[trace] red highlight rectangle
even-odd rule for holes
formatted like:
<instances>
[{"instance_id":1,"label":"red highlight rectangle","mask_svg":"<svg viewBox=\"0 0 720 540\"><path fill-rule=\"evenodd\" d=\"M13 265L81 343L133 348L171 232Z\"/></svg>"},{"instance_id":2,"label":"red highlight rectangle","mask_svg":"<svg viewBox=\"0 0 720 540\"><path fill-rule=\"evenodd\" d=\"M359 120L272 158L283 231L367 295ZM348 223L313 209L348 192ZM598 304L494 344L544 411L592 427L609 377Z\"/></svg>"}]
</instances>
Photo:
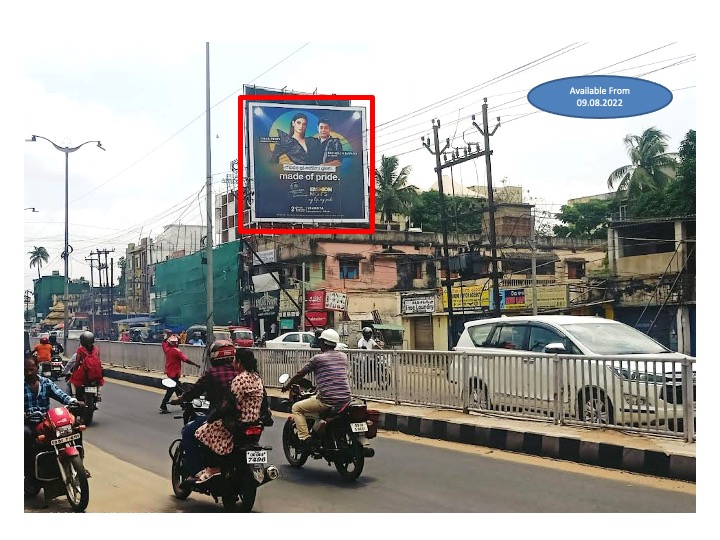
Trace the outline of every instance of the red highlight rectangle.
<instances>
[{"instance_id":1,"label":"red highlight rectangle","mask_svg":"<svg viewBox=\"0 0 720 540\"><path fill-rule=\"evenodd\" d=\"M238 224L237 233L243 234L375 234L375 105L375 95L304 95L300 94L266 95L243 95L238 95L238 192L240 196L238 203ZM244 101L266 101L275 102L279 99L315 102L321 100L361 100L370 101L368 126L370 135L369 154L369 228L330 227L320 228L302 228L298 229L265 227L259 228L245 228L244 221L244 193L243 170L244 150L243 145L245 133L243 129L244 107Z\"/></svg>"}]
</instances>

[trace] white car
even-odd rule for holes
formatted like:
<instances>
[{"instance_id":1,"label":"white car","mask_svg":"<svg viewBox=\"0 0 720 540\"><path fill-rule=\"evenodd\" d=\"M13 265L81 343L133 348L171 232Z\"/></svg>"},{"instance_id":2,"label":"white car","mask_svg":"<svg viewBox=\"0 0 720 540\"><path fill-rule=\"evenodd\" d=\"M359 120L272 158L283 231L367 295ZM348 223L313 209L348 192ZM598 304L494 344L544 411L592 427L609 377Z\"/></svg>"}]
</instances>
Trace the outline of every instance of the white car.
<instances>
[{"instance_id":1,"label":"white car","mask_svg":"<svg viewBox=\"0 0 720 540\"><path fill-rule=\"evenodd\" d=\"M467 322L454 351L473 353L467 357L455 356L448 362L447 377L450 382L466 384L476 408L489 408L535 410L555 414L561 409L565 414L586 422L633 425L677 425L683 418L682 397L682 377L683 361L691 357L671 351L645 334L619 321L589 316L542 315L484 319ZM695 383L694 360L692 364L693 392ZM558 388L562 389L562 403L558 399ZM559 354L561 359L557 361L549 354Z\"/></svg>"},{"instance_id":2,"label":"white car","mask_svg":"<svg viewBox=\"0 0 720 540\"><path fill-rule=\"evenodd\" d=\"M309 348L314 340L315 337L313 332L305 332L296 331L292 332L287 332L277 337L270 340L266 340L265 345L266 348ZM338 343L336 349L347 349L348 347L343 343Z\"/></svg>"}]
</instances>

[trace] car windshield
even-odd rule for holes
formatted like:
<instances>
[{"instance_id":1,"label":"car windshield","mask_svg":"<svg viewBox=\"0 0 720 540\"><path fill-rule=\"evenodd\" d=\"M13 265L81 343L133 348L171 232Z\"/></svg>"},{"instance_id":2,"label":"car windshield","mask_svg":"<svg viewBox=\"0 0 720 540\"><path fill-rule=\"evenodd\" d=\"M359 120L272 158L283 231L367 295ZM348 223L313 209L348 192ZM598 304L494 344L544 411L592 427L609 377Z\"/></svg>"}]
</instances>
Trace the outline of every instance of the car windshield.
<instances>
[{"instance_id":1,"label":"car windshield","mask_svg":"<svg viewBox=\"0 0 720 540\"><path fill-rule=\"evenodd\" d=\"M234 333L235 339L253 339L253 335L252 332L248 331L237 331L237 329Z\"/></svg>"},{"instance_id":2,"label":"car windshield","mask_svg":"<svg viewBox=\"0 0 720 540\"><path fill-rule=\"evenodd\" d=\"M654 340L636 329L621 323L616 324L600 323L584 323L562 325L563 329L590 350L593 354L602 355L651 354L666 353L670 351Z\"/></svg>"}]
</instances>

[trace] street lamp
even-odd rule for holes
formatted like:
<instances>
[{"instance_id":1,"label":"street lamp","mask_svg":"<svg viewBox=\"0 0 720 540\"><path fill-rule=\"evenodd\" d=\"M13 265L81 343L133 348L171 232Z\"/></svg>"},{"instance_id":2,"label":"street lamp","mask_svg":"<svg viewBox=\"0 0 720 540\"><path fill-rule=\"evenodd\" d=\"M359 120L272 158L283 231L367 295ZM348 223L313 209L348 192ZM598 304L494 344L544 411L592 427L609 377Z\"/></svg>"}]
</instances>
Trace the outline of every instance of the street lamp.
<instances>
[{"instance_id":1,"label":"street lamp","mask_svg":"<svg viewBox=\"0 0 720 540\"><path fill-rule=\"evenodd\" d=\"M47 141L57 149L65 154L65 220L64 251L63 255L64 261L64 272L65 276L64 295L64 313L63 336L63 348L67 351L68 321L69 299L69 252L68 217L68 154L78 150L83 146L90 143L97 143L97 147L105 151L100 141L87 141L75 147L61 147L49 139L33 134L27 142L35 142L39 138Z\"/></svg>"}]
</instances>

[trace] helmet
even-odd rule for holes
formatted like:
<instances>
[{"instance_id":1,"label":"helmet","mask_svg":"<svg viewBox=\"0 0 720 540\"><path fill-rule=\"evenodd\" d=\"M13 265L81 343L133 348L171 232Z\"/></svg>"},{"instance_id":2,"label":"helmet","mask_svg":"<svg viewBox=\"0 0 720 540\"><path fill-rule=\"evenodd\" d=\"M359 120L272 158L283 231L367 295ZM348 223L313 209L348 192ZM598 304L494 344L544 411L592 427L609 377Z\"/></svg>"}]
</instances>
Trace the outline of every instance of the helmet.
<instances>
[{"instance_id":1,"label":"helmet","mask_svg":"<svg viewBox=\"0 0 720 540\"><path fill-rule=\"evenodd\" d=\"M333 329L325 329L321 334L319 338L322 341L324 341L334 345L336 345L340 340L338 333Z\"/></svg>"},{"instance_id":2,"label":"helmet","mask_svg":"<svg viewBox=\"0 0 720 540\"><path fill-rule=\"evenodd\" d=\"M231 341L225 340L217 340L210 346L210 360L213 365L217 365L231 361L235 358L235 352L236 350L234 345Z\"/></svg>"},{"instance_id":3,"label":"helmet","mask_svg":"<svg viewBox=\"0 0 720 540\"><path fill-rule=\"evenodd\" d=\"M52 344L57 344L57 337L56 333L51 333L49 337L49 342Z\"/></svg>"},{"instance_id":4,"label":"helmet","mask_svg":"<svg viewBox=\"0 0 720 540\"><path fill-rule=\"evenodd\" d=\"M175 346L179 344L179 338L176 334L172 334L167 340L168 343Z\"/></svg>"},{"instance_id":5,"label":"helmet","mask_svg":"<svg viewBox=\"0 0 720 540\"><path fill-rule=\"evenodd\" d=\"M94 344L94 340L95 338L93 333L89 331L84 331L80 336L80 344L85 347L88 348L88 347L93 345Z\"/></svg>"},{"instance_id":6,"label":"helmet","mask_svg":"<svg viewBox=\"0 0 720 540\"><path fill-rule=\"evenodd\" d=\"M49 339L47 335L42 335L40 338L40 343L46 344L49 343Z\"/></svg>"},{"instance_id":7,"label":"helmet","mask_svg":"<svg viewBox=\"0 0 720 540\"><path fill-rule=\"evenodd\" d=\"M362 332L364 336L367 334L372 335L373 330L369 327L364 327L362 330Z\"/></svg>"}]
</instances>

